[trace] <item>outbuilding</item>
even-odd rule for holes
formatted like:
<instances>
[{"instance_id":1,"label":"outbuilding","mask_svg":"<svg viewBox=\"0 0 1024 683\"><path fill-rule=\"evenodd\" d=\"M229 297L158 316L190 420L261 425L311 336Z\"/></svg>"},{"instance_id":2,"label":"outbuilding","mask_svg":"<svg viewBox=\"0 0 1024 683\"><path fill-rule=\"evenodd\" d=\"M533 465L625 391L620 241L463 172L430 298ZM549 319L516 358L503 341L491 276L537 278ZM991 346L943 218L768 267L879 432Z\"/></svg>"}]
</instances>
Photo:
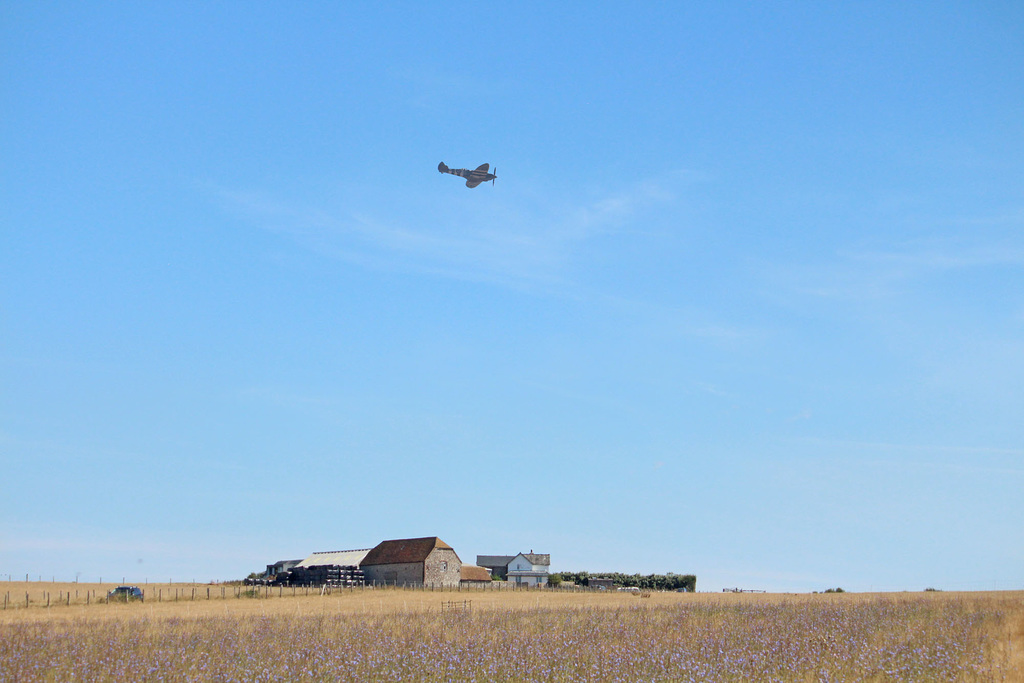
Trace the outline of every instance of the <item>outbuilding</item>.
<instances>
[{"instance_id":1,"label":"outbuilding","mask_svg":"<svg viewBox=\"0 0 1024 683\"><path fill-rule=\"evenodd\" d=\"M476 555L476 564L489 570L493 578L501 580L507 580L508 564L517 556L511 556L501 555L497 556L489 555Z\"/></svg>"},{"instance_id":2,"label":"outbuilding","mask_svg":"<svg viewBox=\"0 0 1024 683\"><path fill-rule=\"evenodd\" d=\"M472 565L462 565L461 570L461 584L468 587L489 585L492 581L491 573L486 568Z\"/></svg>"},{"instance_id":3,"label":"outbuilding","mask_svg":"<svg viewBox=\"0 0 1024 683\"><path fill-rule=\"evenodd\" d=\"M402 585L424 585L456 588L460 585L462 562L452 547L437 537L414 538L383 541L368 552L360 564L367 584Z\"/></svg>"}]
</instances>

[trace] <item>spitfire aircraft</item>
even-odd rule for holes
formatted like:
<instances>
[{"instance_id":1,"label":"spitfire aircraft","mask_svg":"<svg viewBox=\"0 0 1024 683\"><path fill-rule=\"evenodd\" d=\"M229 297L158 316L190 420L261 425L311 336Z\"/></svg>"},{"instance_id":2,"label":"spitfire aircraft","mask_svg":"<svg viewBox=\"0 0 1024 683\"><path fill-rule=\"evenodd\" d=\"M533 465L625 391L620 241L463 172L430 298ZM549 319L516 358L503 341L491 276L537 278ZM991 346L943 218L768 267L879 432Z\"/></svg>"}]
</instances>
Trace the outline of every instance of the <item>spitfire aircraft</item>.
<instances>
[{"instance_id":1,"label":"spitfire aircraft","mask_svg":"<svg viewBox=\"0 0 1024 683\"><path fill-rule=\"evenodd\" d=\"M489 181L493 182L496 178L496 168L494 173L489 173L489 164L485 163L473 170L461 169L451 169L442 161L438 166L438 171L442 173L446 173L466 178L466 186L470 188L476 187L483 182Z\"/></svg>"}]
</instances>

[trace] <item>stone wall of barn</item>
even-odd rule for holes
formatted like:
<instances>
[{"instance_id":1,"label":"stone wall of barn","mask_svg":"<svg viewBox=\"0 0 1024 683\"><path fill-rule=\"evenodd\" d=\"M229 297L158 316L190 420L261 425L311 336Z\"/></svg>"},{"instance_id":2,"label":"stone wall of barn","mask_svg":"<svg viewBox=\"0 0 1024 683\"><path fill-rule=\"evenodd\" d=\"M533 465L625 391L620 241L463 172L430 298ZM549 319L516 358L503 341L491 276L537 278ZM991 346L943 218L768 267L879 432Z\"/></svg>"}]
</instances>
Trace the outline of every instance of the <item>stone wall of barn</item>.
<instances>
[{"instance_id":1,"label":"stone wall of barn","mask_svg":"<svg viewBox=\"0 0 1024 683\"><path fill-rule=\"evenodd\" d=\"M362 566L366 584L411 585L421 585L424 580L424 564L419 562L409 563L389 564Z\"/></svg>"},{"instance_id":2,"label":"stone wall of barn","mask_svg":"<svg viewBox=\"0 0 1024 683\"><path fill-rule=\"evenodd\" d=\"M423 582L427 585L432 585L440 587L458 587L461 580L461 569L462 563L453 549L434 548L424 562Z\"/></svg>"}]
</instances>

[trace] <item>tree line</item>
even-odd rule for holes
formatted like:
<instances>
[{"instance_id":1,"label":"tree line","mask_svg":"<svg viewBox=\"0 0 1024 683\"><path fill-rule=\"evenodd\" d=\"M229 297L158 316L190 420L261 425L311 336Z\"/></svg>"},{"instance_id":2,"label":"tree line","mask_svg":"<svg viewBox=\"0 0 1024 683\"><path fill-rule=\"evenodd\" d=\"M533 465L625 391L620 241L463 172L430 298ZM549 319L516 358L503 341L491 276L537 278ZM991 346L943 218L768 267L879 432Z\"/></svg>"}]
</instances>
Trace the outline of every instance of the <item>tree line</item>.
<instances>
[{"instance_id":1,"label":"tree line","mask_svg":"<svg viewBox=\"0 0 1024 683\"><path fill-rule=\"evenodd\" d=\"M673 573L644 575L638 574L625 574L616 572L596 573L582 572L562 572L550 575L549 582L553 585L557 585L562 582L572 582L578 585L588 586L591 578L600 578L611 579L616 587L635 587L640 589L673 591L681 589L688 592L696 592L696 576L691 574L677 574Z\"/></svg>"}]
</instances>

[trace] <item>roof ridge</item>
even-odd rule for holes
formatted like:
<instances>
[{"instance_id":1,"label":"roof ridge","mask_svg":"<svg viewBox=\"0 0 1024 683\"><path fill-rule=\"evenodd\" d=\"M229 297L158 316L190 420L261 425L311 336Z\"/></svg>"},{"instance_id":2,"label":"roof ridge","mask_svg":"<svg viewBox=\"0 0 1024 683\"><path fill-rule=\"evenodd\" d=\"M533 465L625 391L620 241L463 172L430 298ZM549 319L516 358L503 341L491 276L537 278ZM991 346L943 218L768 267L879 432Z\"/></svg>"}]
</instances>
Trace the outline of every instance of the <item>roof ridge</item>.
<instances>
[{"instance_id":1,"label":"roof ridge","mask_svg":"<svg viewBox=\"0 0 1024 683\"><path fill-rule=\"evenodd\" d=\"M454 553L454 548L436 536L418 537L420 538L389 539L381 542L371 550L363 561L364 565L403 563L423 561L430 553L437 549L450 550Z\"/></svg>"},{"instance_id":2,"label":"roof ridge","mask_svg":"<svg viewBox=\"0 0 1024 683\"><path fill-rule=\"evenodd\" d=\"M331 551L315 551L311 554L332 554L350 552L359 552L365 550L369 550L372 548L358 548L356 549L330 550Z\"/></svg>"}]
</instances>

